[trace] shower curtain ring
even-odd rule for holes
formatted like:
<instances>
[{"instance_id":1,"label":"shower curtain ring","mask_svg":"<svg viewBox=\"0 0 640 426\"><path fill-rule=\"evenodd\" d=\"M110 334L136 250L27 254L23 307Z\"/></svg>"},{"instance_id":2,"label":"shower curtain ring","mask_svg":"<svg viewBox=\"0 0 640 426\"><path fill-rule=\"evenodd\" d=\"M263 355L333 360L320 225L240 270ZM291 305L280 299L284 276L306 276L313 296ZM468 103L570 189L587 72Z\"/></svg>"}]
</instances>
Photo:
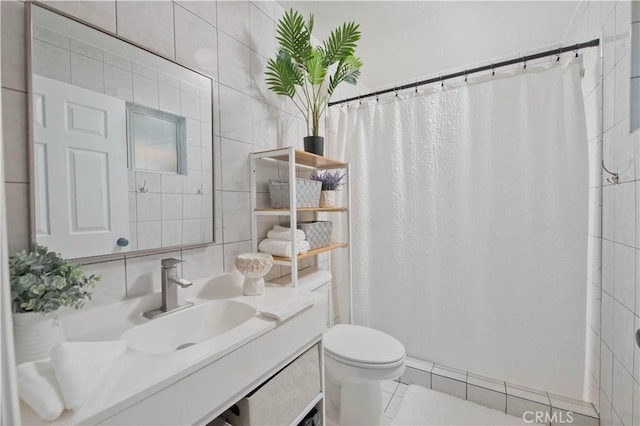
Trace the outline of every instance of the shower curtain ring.
<instances>
[{"instance_id":1,"label":"shower curtain ring","mask_svg":"<svg viewBox=\"0 0 640 426\"><path fill-rule=\"evenodd\" d=\"M444 81L441 75L440 79L441 83L441 88L445 87L444 86Z\"/></svg>"},{"instance_id":2,"label":"shower curtain ring","mask_svg":"<svg viewBox=\"0 0 640 426\"><path fill-rule=\"evenodd\" d=\"M619 173L617 172L612 172L607 169L604 163L604 160L601 162L603 170L612 176L609 178L607 178L607 182L614 184L618 184L620 183L619 178Z\"/></svg>"},{"instance_id":3,"label":"shower curtain ring","mask_svg":"<svg viewBox=\"0 0 640 426\"><path fill-rule=\"evenodd\" d=\"M524 62L523 71L526 71L527 65L527 61L526 57L524 57L524 61L522 62Z\"/></svg>"},{"instance_id":4,"label":"shower curtain ring","mask_svg":"<svg viewBox=\"0 0 640 426\"><path fill-rule=\"evenodd\" d=\"M464 82L467 83L468 79L467 70L465 70L464 73Z\"/></svg>"}]
</instances>

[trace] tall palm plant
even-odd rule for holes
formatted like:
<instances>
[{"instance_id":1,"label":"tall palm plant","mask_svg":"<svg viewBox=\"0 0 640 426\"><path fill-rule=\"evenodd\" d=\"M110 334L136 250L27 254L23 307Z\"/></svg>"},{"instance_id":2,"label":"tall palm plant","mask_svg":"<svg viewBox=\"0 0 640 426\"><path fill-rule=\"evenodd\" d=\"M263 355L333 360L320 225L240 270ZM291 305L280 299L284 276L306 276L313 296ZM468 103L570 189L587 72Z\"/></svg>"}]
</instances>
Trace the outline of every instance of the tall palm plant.
<instances>
[{"instance_id":1,"label":"tall palm plant","mask_svg":"<svg viewBox=\"0 0 640 426\"><path fill-rule=\"evenodd\" d=\"M317 46L312 46L311 39L314 22L313 14L307 22L299 12L290 8L278 22L276 38L280 45L276 57L268 61L266 73L268 88L277 94L289 97L301 112L307 123L307 128L309 136L318 136L319 122L331 96L340 83L344 82L355 84L360 74L361 60L354 55L356 44L360 37L359 25L353 22L346 23L332 31L328 39Z\"/></svg>"}]
</instances>

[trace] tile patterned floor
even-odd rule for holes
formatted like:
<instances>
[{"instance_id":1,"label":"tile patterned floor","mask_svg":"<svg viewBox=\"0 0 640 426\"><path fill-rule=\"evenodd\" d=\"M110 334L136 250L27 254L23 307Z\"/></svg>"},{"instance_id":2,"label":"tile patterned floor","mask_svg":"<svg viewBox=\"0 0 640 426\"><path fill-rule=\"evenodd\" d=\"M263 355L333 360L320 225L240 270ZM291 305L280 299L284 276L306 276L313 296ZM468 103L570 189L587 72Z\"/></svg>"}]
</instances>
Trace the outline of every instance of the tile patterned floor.
<instances>
[{"instance_id":1,"label":"tile patterned floor","mask_svg":"<svg viewBox=\"0 0 640 426\"><path fill-rule=\"evenodd\" d=\"M396 413L399 407L408 385L389 380L382 383L383 397L384 423L386 425L390 424L393 417Z\"/></svg>"}]
</instances>

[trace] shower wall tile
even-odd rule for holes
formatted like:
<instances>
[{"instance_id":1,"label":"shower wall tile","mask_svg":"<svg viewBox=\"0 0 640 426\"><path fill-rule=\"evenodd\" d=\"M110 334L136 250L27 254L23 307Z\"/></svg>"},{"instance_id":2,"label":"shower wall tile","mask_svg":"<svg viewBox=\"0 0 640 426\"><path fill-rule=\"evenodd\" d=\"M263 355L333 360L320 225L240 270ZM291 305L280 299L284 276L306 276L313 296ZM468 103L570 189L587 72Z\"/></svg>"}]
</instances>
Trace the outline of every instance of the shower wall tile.
<instances>
[{"instance_id":1,"label":"shower wall tile","mask_svg":"<svg viewBox=\"0 0 640 426\"><path fill-rule=\"evenodd\" d=\"M599 360L599 376L590 370L594 378L599 380L599 393L594 403L599 409L602 425L621 424L639 424L630 408L637 401L634 388L638 383L640 350L633 340L635 330L640 328L640 270L640 257L637 250L640 246L640 213L637 207L640 202L640 158L640 132L629 134L631 68L640 62L632 56L631 43L632 2L622 0L607 2L585 1L588 12L580 17L576 16L578 21L569 30L565 41L574 40L580 27L585 29L583 35L589 39L601 36L602 68L604 80L599 90L602 94L601 113L604 132L603 159L607 168L620 174L621 185L613 185L606 181L607 173L603 173L602 206L602 239L601 268L602 272L601 299L601 348ZM592 57L585 57L586 74L582 86L597 86L600 78ZM599 115L594 115L596 108L588 105L595 103L589 98L590 92L584 92L588 120L599 121ZM592 149L589 156L594 157L590 169L592 183L601 170ZM592 252L591 264L597 263L597 252ZM595 360L590 360L587 364L592 366Z\"/></svg>"}]
</instances>

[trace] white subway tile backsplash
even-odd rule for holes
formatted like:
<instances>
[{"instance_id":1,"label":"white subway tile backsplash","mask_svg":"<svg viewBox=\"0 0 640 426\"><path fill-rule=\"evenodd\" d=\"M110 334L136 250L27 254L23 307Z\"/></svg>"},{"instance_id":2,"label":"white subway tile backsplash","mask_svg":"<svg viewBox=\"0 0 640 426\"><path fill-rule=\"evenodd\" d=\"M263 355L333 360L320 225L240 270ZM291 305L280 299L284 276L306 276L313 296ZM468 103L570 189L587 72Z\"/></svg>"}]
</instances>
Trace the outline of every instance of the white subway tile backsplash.
<instances>
[{"instance_id":1,"label":"white subway tile backsplash","mask_svg":"<svg viewBox=\"0 0 640 426\"><path fill-rule=\"evenodd\" d=\"M223 247L224 257L224 272L231 272L236 271L234 264L235 259L237 255L248 252L251 252L251 241L240 241L242 242L230 243L225 243Z\"/></svg>"},{"instance_id":2,"label":"white subway tile backsplash","mask_svg":"<svg viewBox=\"0 0 640 426\"><path fill-rule=\"evenodd\" d=\"M278 147L278 110L274 107L268 104L255 99L252 102L252 112L253 128L260 130L253 133L253 143L257 151L258 150L272 149Z\"/></svg>"},{"instance_id":3,"label":"white subway tile backsplash","mask_svg":"<svg viewBox=\"0 0 640 426\"><path fill-rule=\"evenodd\" d=\"M234 242L251 239L250 195L248 192L222 192L224 209L223 214L224 225L223 232L223 239L224 243Z\"/></svg>"},{"instance_id":4,"label":"white subway tile backsplash","mask_svg":"<svg viewBox=\"0 0 640 426\"><path fill-rule=\"evenodd\" d=\"M124 260L112 261L92 264L80 265L86 276L93 275L100 276L100 279L92 293L91 299L86 303L85 307L89 307L112 303L122 300L126 298L126 287L125 264Z\"/></svg>"},{"instance_id":5,"label":"white subway tile backsplash","mask_svg":"<svg viewBox=\"0 0 640 426\"><path fill-rule=\"evenodd\" d=\"M222 245L211 245L209 246L185 250L182 251L182 259L186 262L182 265L184 277L189 280L194 280L221 274L224 268L223 261L223 249Z\"/></svg>"}]
</instances>

